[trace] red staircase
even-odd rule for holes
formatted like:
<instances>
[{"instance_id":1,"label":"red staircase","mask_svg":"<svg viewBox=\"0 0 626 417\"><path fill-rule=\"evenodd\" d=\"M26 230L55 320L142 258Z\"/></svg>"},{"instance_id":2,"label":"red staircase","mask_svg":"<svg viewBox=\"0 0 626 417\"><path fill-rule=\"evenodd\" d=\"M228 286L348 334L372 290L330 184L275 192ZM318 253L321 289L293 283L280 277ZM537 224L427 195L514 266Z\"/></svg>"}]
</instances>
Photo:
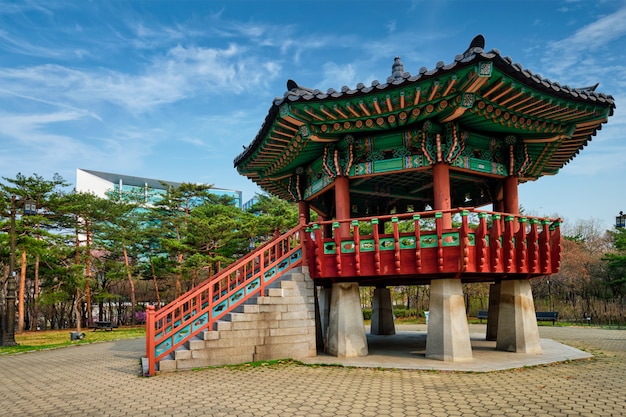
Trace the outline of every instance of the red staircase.
<instances>
[{"instance_id":1,"label":"red staircase","mask_svg":"<svg viewBox=\"0 0 626 417\"><path fill-rule=\"evenodd\" d=\"M176 349L184 345L202 332L213 329L216 322L226 314L252 297L262 293L265 288L292 268L302 265L304 259L304 246L302 245L303 227L299 226L274 239L217 274L158 311L152 305L147 308L146 335L147 375L154 375L159 361L170 357Z\"/></svg>"}]
</instances>

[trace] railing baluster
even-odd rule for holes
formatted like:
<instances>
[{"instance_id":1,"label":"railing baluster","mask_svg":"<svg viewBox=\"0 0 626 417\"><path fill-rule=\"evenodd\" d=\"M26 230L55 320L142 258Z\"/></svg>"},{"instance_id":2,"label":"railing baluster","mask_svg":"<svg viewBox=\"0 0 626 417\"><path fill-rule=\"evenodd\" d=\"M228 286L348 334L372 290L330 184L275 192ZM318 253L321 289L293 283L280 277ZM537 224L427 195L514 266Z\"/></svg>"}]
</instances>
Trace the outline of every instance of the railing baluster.
<instances>
[{"instance_id":1,"label":"railing baluster","mask_svg":"<svg viewBox=\"0 0 626 417\"><path fill-rule=\"evenodd\" d=\"M555 227L551 234L550 241L550 247L552 267L551 272L554 273L558 273L560 269L561 259L561 239L560 220L558 220L553 223L551 227Z\"/></svg>"},{"instance_id":2,"label":"railing baluster","mask_svg":"<svg viewBox=\"0 0 626 417\"><path fill-rule=\"evenodd\" d=\"M413 215L414 227L414 232L416 248L415 251L415 259L416 269L419 274L422 268L421 249L421 235L420 220L421 216L418 214Z\"/></svg>"},{"instance_id":3,"label":"railing baluster","mask_svg":"<svg viewBox=\"0 0 626 417\"><path fill-rule=\"evenodd\" d=\"M324 255L324 236L322 235L322 231L320 225L316 223L313 227L316 245L315 249L316 259L316 265L318 276L322 277L325 270L324 265L325 256Z\"/></svg>"},{"instance_id":4,"label":"railing baluster","mask_svg":"<svg viewBox=\"0 0 626 417\"><path fill-rule=\"evenodd\" d=\"M519 225L519 229L516 235L516 240L515 238L516 247L517 272L523 273L528 272L528 256L526 236L527 232L526 227L527 219L524 217L518 219Z\"/></svg>"},{"instance_id":5,"label":"railing baluster","mask_svg":"<svg viewBox=\"0 0 626 417\"><path fill-rule=\"evenodd\" d=\"M341 257L341 226L339 222L333 222L332 226L335 244L335 250L337 270L337 276L343 276L343 271Z\"/></svg>"},{"instance_id":6,"label":"railing baluster","mask_svg":"<svg viewBox=\"0 0 626 417\"><path fill-rule=\"evenodd\" d=\"M539 236L539 247L541 259L540 267L542 273L546 274L550 273L551 265L551 260L549 246L550 248L550 232L549 228L550 222L549 220L542 220L542 231Z\"/></svg>"},{"instance_id":7,"label":"railing baluster","mask_svg":"<svg viewBox=\"0 0 626 417\"><path fill-rule=\"evenodd\" d=\"M392 217L392 221L394 240L394 259L395 269L396 273L400 273L401 266L400 253L400 242L398 224L398 217Z\"/></svg>"},{"instance_id":8,"label":"railing baluster","mask_svg":"<svg viewBox=\"0 0 626 417\"><path fill-rule=\"evenodd\" d=\"M468 217L469 211L463 210L461 214L462 225L459 231L459 260L460 266L458 274L460 276L461 273L467 271L469 264L469 232Z\"/></svg>"},{"instance_id":9,"label":"railing baluster","mask_svg":"<svg viewBox=\"0 0 626 417\"><path fill-rule=\"evenodd\" d=\"M487 258L488 253L487 232L487 226L486 222L487 214L483 212L478 214L479 220L479 224L476 230L476 240L475 238L476 246L476 252L477 272L487 272L489 267L489 261Z\"/></svg>"},{"instance_id":10,"label":"railing baluster","mask_svg":"<svg viewBox=\"0 0 626 417\"><path fill-rule=\"evenodd\" d=\"M440 212L435 213L435 218L437 238L437 268L439 272L443 272L444 267L443 244L443 214L444 213Z\"/></svg>"},{"instance_id":11,"label":"railing baluster","mask_svg":"<svg viewBox=\"0 0 626 417\"><path fill-rule=\"evenodd\" d=\"M380 275L381 268L380 251L380 242L378 226L379 222L377 218L372 218L371 221L373 231L374 243L375 253L374 251L375 267L375 271L377 275Z\"/></svg>"},{"instance_id":12,"label":"railing baluster","mask_svg":"<svg viewBox=\"0 0 626 417\"><path fill-rule=\"evenodd\" d=\"M504 224L503 251L503 264L505 272L514 272L515 262L515 248L514 235L515 237L514 228L515 225L513 216L506 216L504 220Z\"/></svg>"},{"instance_id":13,"label":"railing baluster","mask_svg":"<svg viewBox=\"0 0 626 417\"><path fill-rule=\"evenodd\" d=\"M353 237L355 248L355 267L357 276L361 275L360 241L359 228L359 220L352 220Z\"/></svg>"},{"instance_id":14,"label":"railing baluster","mask_svg":"<svg viewBox=\"0 0 626 417\"><path fill-rule=\"evenodd\" d=\"M502 236L500 216L499 214L494 214L492 217L492 226L490 230L489 237L490 256L491 272L503 272L501 262L501 250L502 246L501 241Z\"/></svg>"}]
</instances>

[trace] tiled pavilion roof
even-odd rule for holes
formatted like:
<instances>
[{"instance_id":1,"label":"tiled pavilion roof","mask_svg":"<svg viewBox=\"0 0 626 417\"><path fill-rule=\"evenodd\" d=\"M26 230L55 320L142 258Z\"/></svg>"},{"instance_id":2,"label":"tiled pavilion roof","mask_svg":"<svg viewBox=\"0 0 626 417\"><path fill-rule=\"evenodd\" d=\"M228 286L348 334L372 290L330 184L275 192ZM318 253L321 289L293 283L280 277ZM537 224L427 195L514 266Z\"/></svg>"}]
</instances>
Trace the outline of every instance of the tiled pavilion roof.
<instances>
[{"instance_id":1,"label":"tiled pavilion roof","mask_svg":"<svg viewBox=\"0 0 626 417\"><path fill-rule=\"evenodd\" d=\"M484 51L484 37L478 35L464 53L457 55L451 63L438 62L433 69L421 68L416 76L406 72L397 56L392 67L392 75L383 83L374 80L369 87L360 83L354 88L344 87L339 91L331 89L325 92L302 87L290 79L283 97L275 99L257 136L234 161L235 167L266 190L287 199L293 199L278 179L291 175L297 169L311 163L322 154L327 143L335 143L349 135L363 135L410 128L421 125L429 120L438 123L454 122L467 129L482 135L502 138L513 135L522 139L532 162L519 181L534 180L543 175L553 175L579 153L614 112L615 105L613 97L596 91L597 86L576 88L554 82L531 72L496 50Z\"/></svg>"}]
</instances>

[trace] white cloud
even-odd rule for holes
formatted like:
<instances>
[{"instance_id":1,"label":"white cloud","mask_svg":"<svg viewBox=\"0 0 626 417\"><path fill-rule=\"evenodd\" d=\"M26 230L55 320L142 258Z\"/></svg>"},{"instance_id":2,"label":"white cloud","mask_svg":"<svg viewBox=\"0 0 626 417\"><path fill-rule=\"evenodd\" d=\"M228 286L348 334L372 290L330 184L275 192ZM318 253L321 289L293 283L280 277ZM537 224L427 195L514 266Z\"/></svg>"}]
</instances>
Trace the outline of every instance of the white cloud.
<instances>
[{"instance_id":1,"label":"white cloud","mask_svg":"<svg viewBox=\"0 0 626 417\"><path fill-rule=\"evenodd\" d=\"M42 65L33 67L16 69L0 69L0 89L6 90L17 96L28 96L44 102L66 102L66 106L83 107L95 106L104 102L112 103L136 114L149 111L161 105L180 101L199 94L210 96L224 93L235 94L251 89L263 88L279 74L280 63L264 59L251 53L245 48L232 44L225 48L186 47L179 45L169 50L166 54L155 57L151 63L135 74L103 69L74 69L58 65Z\"/></svg>"},{"instance_id":2,"label":"white cloud","mask_svg":"<svg viewBox=\"0 0 626 417\"><path fill-rule=\"evenodd\" d=\"M557 74L563 74L571 68L588 58L586 54L590 52L597 53L597 50L609 48L612 42L622 39L626 34L626 6L611 14L600 18L575 32L572 36L559 41L548 43L547 50L545 56L542 61L545 65L550 67L553 72ZM592 64L594 61L587 61L586 65ZM620 48L623 49L623 42Z\"/></svg>"}]
</instances>

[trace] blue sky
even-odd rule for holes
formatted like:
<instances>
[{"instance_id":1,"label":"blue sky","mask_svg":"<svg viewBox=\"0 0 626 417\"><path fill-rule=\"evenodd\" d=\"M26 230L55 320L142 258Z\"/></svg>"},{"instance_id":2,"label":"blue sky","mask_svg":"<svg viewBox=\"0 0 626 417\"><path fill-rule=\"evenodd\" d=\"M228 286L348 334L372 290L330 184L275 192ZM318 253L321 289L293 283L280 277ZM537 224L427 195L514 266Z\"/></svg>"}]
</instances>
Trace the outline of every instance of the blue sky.
<instances>
[{"instance_id":1,"label":"blue sky","mask_svg":"<svg viewBox=\"0 0 626 417\"><path fill-rule=\"evenodd\" d=\"M626 211L626 114L621 104L626 96L626 1L488 1L484 0L374 1L294 1L166 1L0 0L0 176L13 178L18 172L51 178L56 171L73 184L76 167L174 181L210 183L217 187L243 190L245 202L260 189L233 169L233 160L259 131L274 97L283 96L288 78L308 87L323 90L387 80L395 56L401 56L406 71L416 75L422 66L432 70L440 60L449 64L479 32L486 37L486 50L495 49L542 77L578 88L600 82L599 91L615 97L617 112L587 147L555 177L547 177L520 186L520 203L530 215L561 215L570 225L581 219L594 219L610 229L619 210Z\"/></svg>"}]
</instances>

